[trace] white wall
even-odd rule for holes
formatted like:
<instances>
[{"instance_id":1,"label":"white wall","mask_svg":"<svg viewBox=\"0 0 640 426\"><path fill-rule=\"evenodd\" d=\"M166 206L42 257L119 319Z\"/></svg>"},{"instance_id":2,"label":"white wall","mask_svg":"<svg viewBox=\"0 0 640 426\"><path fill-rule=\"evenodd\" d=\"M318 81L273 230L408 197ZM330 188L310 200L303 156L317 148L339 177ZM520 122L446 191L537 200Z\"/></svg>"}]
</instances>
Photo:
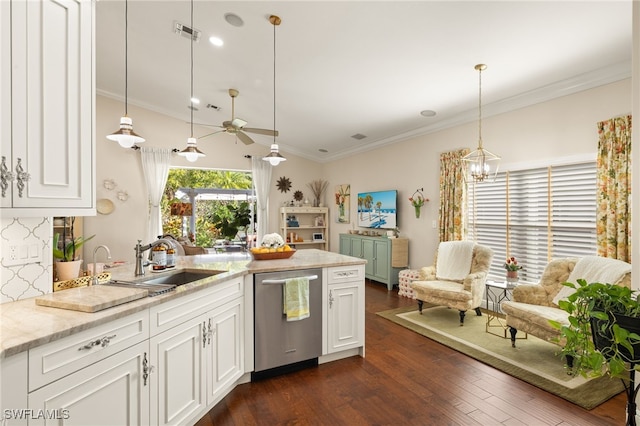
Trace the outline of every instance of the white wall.
<instances>
[{"instance_id":1,"label":"white wall","mask_svg":"<svg viewBox=\"0 0 640 426\"><path fill-rule=\"evenodd\" d=\"M106 136L118 128L119 117L124 113L124 106L121 102L97 95L96 134L97 158L96 164L97 199L108 198L116 205L112 214L85 218L83 233L87 236L95 234L95 238L85 245L85 258L90 261L95 247L104 244L110 248L113 260L134 261L134 247L138 239L145 239L148 216L148 198L140 158L140 152L132 149L123 149L117 143L107 140ZM250 155L262 157L269 152L269 148L256 143L248 146L236 141L231 135L219 134L199 141L197 147L207 155L194 163L189 163L182 156L174 155L171 166L234 170L251 170L251 160L243 156ZM183 149L190 134L190 124L155 112L129 105L128 114L133 118L134 130L147 140L140 146L148 146ZM307 192L305 184L313 179L321 177L321 165L283 152L287 161L274 168L272 191L270 196L271 216L269 232L278 232L276 208L281 202L292 198L292 191L283 196L275 187L275 181L280 176L289 176L294 188ZM210 133L213 129L195 126L194 131L195 136ZM107 190L103 184L106 179L113 179L117 186L112 190ZM126 191L130 198L125 202L119 201L117 191ZM98 257L103 260L104 253L100 251Z\"/></svg>"},{"instance_id":2,"label":"white wall","mask_svg":"<svg viewBox=\"0 0 640 426\"><path fill-rule=\"evenodd\" d=\"M333 224L330 231L332 251L337 251L339 234L346 232L353 226L354 213L357 209L357 200L354 194L360 192L391 189L399 189L399 215L398 222L401 236L410 238L410 265L415 269L432 263L438 241L438 230L432 228L432 222L438 220L439 174L439 153L466 147L473 149L477 147L477 121L396 144L325 165L324 172L332 190L336 184L351 184L351 224ZM598 139L596 125L598 121L631 112L631 79L622 81L496 116L483 118L483 147L502 157L500 170L523 166L522 162L537 163L549 162L568 157L595 157ZM417 220L407 198L419 187L431 201L423 207L421 217Z\"/></svg>"}]
</instances>

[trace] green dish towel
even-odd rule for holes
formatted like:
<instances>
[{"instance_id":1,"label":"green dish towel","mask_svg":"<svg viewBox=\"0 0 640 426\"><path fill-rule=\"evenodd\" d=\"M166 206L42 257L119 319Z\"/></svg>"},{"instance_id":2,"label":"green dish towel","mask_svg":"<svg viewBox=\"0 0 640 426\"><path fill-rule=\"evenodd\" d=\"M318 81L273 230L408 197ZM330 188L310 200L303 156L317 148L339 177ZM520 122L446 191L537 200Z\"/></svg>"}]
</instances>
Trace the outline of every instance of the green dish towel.
<instances>
[{"instance_id":1,"label":"green dish towel","mask_svg":"<svg viewBox=\"0 0 640 426\"><path fill-rule=\"evenodd\" d=\"M310 317L309 302L309 279L305 277L301 278L296 278L286 279L283 288L283 312L286 316L286 321L297 321Z\"/></svg>"}]
</instances>

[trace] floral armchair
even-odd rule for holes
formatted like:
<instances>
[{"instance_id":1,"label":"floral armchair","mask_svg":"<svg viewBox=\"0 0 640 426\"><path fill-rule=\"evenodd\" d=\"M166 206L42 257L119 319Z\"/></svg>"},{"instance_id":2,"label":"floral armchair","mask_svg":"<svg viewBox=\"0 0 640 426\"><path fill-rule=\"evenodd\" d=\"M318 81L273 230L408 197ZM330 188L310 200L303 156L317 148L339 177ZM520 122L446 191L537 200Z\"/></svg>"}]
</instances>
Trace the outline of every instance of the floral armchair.
<instances>
[{"instance_id":1,"label":"floral armchair","mask_svg":"<svg viewBox=\"0 0 640 426\"><path fill-rule=\"evenodd\" d=\"M438 248L435 265L422 268L420 272L420 278L411 284L421 315L424 302L445 306L459 310L460 325L463 326L466 311L473 308L477 315L481 316L480 307L484 296L486 279L493 255L493 251L488 247L465 241L452 241L450 242L441 242Z\"/></svg>"},{"instance_id":2,"label":"floral armchair","mask_svg":"<svg viewBox=\"0 0 640 426\"><path fill-rule=\"evenodd\" d=\"M562 324L568 324L568 313L558 307L558 301L572 291L569 287L563 286L563 282L572 281L576 278L582 278L589 282L609 282L630 287L631 281L630 264L618 260L603 258L596 256L587 256L581 259L575 258L561 258L548 263L538 284L520 284L513 289L512 301L501 302L501 310L506 316L506 323L510 329L512 346L515 347L517 331L522 331L533 335L541 339L560 345L560 331L552 326L548 320L555 320Z\"/></svg>"}]
</instances>

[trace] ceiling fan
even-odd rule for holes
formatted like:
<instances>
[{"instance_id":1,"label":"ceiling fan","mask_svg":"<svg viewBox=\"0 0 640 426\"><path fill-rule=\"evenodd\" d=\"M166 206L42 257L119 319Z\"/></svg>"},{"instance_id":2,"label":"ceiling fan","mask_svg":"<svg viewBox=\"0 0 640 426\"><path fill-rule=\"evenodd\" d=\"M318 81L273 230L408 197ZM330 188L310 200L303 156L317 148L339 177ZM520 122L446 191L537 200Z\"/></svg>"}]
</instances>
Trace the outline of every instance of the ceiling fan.
<instances>
[{"instance_id":1,"label":"ceiling fan","mask_svg":"<svg viewBox=\"0 0 640 426\"><path fill-rule=\"evenodd\" d=\"M219 127L223 129L197 138L200 139L219 133L223 132L234 135L245 144L248 145L255 142L245 132L271 136L278 136L278 131L268 129L250 128L245 127L247 123L245 120L235 117L235 98L239 95L239 91L235 89L229 89L228 92L232 100L232 116L230 121L224 121L221 126L211 126L214 127ZM212 125L204 125L208 127Z\"/></svg>"}]
</instances>

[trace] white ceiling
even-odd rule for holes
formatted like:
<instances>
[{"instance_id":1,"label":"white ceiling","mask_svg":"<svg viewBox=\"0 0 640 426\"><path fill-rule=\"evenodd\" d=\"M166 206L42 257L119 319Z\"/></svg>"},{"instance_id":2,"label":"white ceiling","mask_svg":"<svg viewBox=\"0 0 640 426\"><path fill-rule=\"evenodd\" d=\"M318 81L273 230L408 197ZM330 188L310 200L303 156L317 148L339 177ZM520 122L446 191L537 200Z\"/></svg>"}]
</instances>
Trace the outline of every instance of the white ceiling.
<instances>
[{"instance_id":1,"label":"white ceiling","mask_svg":"<svg viewBox=\"0 0 640 426\"><path fill-rule=\"evenodd\" d=\"M631 1L282 1L195 1L193 27L203 32L203 39L194 45L194 95L202 99L193 121L218 125L231 117L230 87L240 91L234 112L252 127L273 129L274 112L274 28L267 19L272 13L281 17L283 23L276 28L276 124L280 149L321 163L465 122L478 120L478 73L473 67L480 62L489 66L482 74L483 117L630 77L632 42ZM128 103L189 121L190 51L189 39L173 32L174 21L190 25L190 2L186 0L163 1L128 0ZM96 7L97 93L124 101L124 0L99 0ZM237 143L232 135L220 134L199 140L198 147L205 152L212 152L216 144ZM230 12L243 18L243 27L231 26L223 17ZM274 138L251 134L254 141L267 147ZM207 39L213 34L224 40L224 47L214 47ZM436 110L436 117L424 118L419 111ZM351 138L357 132L367 136L363 141ZM205 108L207 103L219 106L221 111ZM196 127L196 136L206 133L207 129ZM190 126L185 123L185 144Z\"/></svg>"}]
</instances>

